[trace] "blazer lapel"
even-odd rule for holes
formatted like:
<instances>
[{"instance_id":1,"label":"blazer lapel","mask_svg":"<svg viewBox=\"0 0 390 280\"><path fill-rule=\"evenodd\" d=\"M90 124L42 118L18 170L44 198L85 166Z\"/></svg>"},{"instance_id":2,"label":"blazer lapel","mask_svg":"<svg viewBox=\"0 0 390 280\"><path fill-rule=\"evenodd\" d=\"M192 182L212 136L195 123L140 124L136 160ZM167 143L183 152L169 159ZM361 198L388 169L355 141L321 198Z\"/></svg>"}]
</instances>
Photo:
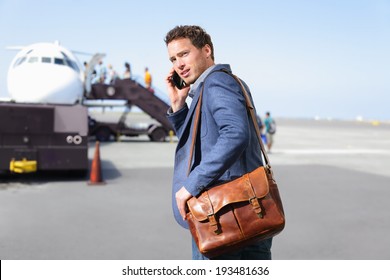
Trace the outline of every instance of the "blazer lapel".
<instances>
[{"instance_id":1,"label":"blazer lapel","mask_svg":"<svg viewBox=\"0 0 390 280\"><path fill-rule=\"evenodd\" d=\"M184 124L185 127L189 125L190 125L195 109L197 104L199 100L200 91L197 91L194 96L191 103L188 114L187 115Z\"/></svg>"},{"instance_id":2,"label":"blazer lapel","mask_svg":"<svg viewBox=\"0 0 390 280\"><path fill-rule=\"evenodd\" d=\"M185 137L188 136L192 136L190 135L192 132L191 127L193 122L192 121L194 114L196 106L199 100L200 90L199 90L196 92L195 93L191 103L190 107L183 125L183 133L181 138L180 139L177 147L181 147L185 144L181 142L184 141L185 141L190 137ZM186 136L184 135L187 134Z\"/></svg>"}]
</instances>

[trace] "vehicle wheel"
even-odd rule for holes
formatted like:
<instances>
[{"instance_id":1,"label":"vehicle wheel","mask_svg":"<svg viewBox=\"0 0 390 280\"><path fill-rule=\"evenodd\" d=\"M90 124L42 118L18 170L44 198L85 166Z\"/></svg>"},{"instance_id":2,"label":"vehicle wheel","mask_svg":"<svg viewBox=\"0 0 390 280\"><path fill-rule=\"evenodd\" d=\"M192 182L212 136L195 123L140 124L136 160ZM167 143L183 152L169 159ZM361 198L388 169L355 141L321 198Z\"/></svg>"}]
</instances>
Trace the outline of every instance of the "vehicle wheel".
<instances>
[{"instance_id":1,"label":"vehicle wheel","mask_svg":"<svg viewBox=\"0 0 390 280\"><path fill-rule=\"evenodd\" d=\"M164 142L166 137L167 137L167 134L164 128L160 127L156 127L149 135L149 139L150 137L151 141L158 142Z\"/></svg>"},{"instance_id":2,"label":"vehicle wheel","mask_svg":"<svg viewBox=\"0 0 390 280\"><path fill-rule=\"evenodd\" d=\"M100 127L95 133L96 140L100 142L106 142L110 140L111 132L109 128L105 127Z\"/></svg>"},{"instance_id":3,"label":"vehicle wheel","mask_svg":"<svg viewBox=\"0 0 390 280\"><path fill-rule=\"evenodd\" d=\"M89 128L94 128L96 124L96 120L92 118L89 116L88 117L88 122Z\"/></svg>"}]
</instances>

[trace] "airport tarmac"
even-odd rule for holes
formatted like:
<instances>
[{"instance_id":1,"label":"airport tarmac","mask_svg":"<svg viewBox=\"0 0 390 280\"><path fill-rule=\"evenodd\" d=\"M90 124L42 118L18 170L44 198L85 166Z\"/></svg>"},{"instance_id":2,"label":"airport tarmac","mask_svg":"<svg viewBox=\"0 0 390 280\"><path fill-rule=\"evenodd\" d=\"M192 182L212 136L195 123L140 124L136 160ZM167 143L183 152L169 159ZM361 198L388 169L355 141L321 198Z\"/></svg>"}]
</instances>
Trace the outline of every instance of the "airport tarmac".
<instances>
[{"instance_id":1,"label":"airport tarmac","mask_svg":"<svg viewBox=\"0 0 390 280\"><path fill-rule=\"evenodd\" d=\"M156 259L191 259L190 233L179 227L173 219L171 208L171 184L174 153L176 142L152 143L145 137L125 138L120 142L100 143L100 151L103 177L107 184L89 186L86 178L76 178L61 176L17 178L0 177L0 259L6 260L19 259L90 259L139 260ZM390 124L381 124L377 126L365 122L327 121L277 119L278 126L273 151L269 156L281 194L286 214L286 229L274 239L272 251L274 259L284 260L303 259L371 260L390 259L390 212L387 207L390 196ZM90 141L89 158L93 159L95 143Z\"/></svg>"}]
</instances>

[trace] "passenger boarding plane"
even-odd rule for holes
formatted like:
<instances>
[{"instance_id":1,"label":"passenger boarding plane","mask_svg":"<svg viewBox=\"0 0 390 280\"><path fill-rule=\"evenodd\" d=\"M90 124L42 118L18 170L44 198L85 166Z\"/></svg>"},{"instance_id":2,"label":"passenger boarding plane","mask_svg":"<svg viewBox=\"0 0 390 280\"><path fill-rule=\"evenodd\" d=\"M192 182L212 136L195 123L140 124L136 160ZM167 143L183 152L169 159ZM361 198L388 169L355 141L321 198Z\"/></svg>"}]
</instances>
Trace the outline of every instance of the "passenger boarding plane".
<instances>
[{"instance_id":1,"label":"passenger boarding plane","mask_svg":"<svg viewBox=\"0 0 390 280\"><path fill-rule=\"evenodd\" d=\"M9 97L16 102L33 103L68 104L74 104L82 100L84 89L90 90L90 82L84 80L89 79L94 65L104 54L96 54L92 59L87 70L86 76L82 66L76 57L73 52L61 46L58 41L53 43L38 43L30 45L26 47L12 47L9 49L21 49L12 61L8 71L8 76L7 80Z\"/></svg>"}]
</instances>

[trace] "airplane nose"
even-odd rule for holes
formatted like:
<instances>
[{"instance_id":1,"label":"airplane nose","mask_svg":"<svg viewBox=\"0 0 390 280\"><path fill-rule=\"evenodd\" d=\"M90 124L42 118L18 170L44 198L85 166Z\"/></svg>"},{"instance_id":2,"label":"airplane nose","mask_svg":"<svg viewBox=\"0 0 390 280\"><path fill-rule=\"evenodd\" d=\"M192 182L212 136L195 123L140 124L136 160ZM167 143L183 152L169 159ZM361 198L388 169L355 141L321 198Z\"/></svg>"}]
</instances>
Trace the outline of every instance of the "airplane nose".
<instances>
[{"instance_id":1,"label":"airplane nose","mask_svg":"<svg viewBox=\"0 0 390 280\"><path fill-rule=\"evenodd\" d=\"M30 65L26 64L26 67L19 67L8 73L8 86L10 96L17 102L48 103L69 104L73 104L82 97L83 89L83 84L78 74L68 67L60 65L38 65L40 64Z\"/></svg>"}]
</instances>

